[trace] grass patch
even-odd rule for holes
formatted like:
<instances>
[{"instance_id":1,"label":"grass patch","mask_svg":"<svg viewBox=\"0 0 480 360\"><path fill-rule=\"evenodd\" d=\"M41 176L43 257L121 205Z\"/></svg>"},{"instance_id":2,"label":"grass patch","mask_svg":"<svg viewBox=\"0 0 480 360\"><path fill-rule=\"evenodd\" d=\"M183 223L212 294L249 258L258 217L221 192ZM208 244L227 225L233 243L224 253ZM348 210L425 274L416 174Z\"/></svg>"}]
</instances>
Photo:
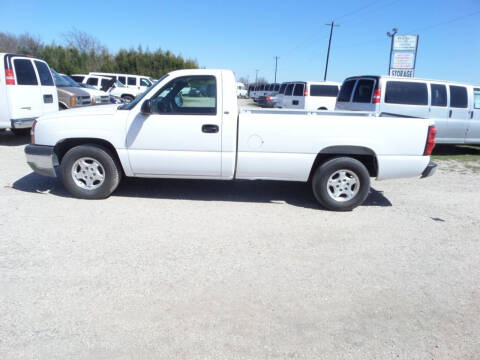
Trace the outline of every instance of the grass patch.
<instances>
[{"instance_id":1,"label":"grass patch","mask_svg":"<svg viewBox=\"0 0 480 360\"><path fill-rule=\"evenodd\" d=\"M468 145L447 145L439 144L435 146L432 156L432 160L454 160L464 162L480 162L480 146ZM475 165L470 165L475 167Z\"/></svg>"}]
</instances>

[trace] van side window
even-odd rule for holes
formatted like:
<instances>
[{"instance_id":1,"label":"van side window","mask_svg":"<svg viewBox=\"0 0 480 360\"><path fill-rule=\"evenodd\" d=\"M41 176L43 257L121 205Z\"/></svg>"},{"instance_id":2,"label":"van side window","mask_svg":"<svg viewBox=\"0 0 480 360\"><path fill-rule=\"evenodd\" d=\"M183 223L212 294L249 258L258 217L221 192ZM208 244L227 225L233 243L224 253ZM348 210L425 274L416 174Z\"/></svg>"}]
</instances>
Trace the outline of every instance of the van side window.
<instances>
[{"instance_id":1,"label":"van side window","mask_svg":"<svg viewBox=\"0 0 480 360\"><path fill-rule=\"evenodd\" d=\"M311 85L310 88L310 96L315 96L332 97L336 97L338 94L338 86L334 85Z\"/></svg>"},{"instance_id":2,"label":"van side window","mask_svg":"<svg viewBox=\"0 0 480 360\"><path fill-rule=\"evenodd\" d=\"M90 77L92 78L88 78L86 83L93 86L97 86L98 84L98 78L94 78Z\"/></svg>"},{"instance_id":3,"label":"van side window","mask_svg":"<svg viewBox=\"0 0 480 360\"><path fill-rule=\"evenodd\" d=\"M475 88L474 91L474 108L476 109L480 109L480 88Z\"/></svg>"},{"instance_id":4,"label":"van side window","mask_svg":"<svg viewBox=\"0 0 480 360\"><path fill-rule=\"evenodd\" d=\"M281 84L279 92L279 94L283 94L285 91L286 86L287 88L287 84L283 83L284 84Z\"/></svg>"},{"instance_id":5,"label":"van side window","mask_svg":"<svg viewBox=\"0 0 480 360\"><path fill-rule=\"evenodd\" d=\"M431 84L431 105L433 106L437 106L446 107L447 105L447 98L446 87L445 85L435 84Z\"/></svg>"},{"instance_id":6,"label":"van side window","mask_svg":"<svg viewBox=\"0 0 480 360\"><path fill-rule=\"evenodd\" d=\"M368 103L372 102L371 101L375 83L374 80L364 79L360 80L359 79L354 95L353 102Z\"/></svg>"},{"instance_id":7,"label":"van side window","mask_svg":"<svg viewBox=\"0 0 480 360\"><path fill-rule=\"evenodd\" d=\"M35 64L40 80L41 85L46 86L54 86L54 84L52 76L50 71L48 67L44 62L38 61L36 59Z\"/></svg>"},{"instance_id":8,"label":"van side window","mask_svg":"<svg viewBox=\"0 0 480 360\"><path fill-rule=\"evenodd\" d=\"M450 91L450 107L459 108L467 108L468 106L468 101L467 90L465 87L449 85Z\"/></svg>"},{"instance_id":9,"label":"van side window","mask_svg":"<svg viewBox=\"0 0 480 360\"><path fill-rule=\"evenodd\" d=\"M340 90L337 100L337 101L342 102L349 102L351 97L351 96L356 80L354 79L350 80L348 80L343 83Z\"/></svg>"},{"instance_id":10,"label":"van side window","mask_svg":"<svg viewBox=\"0 0 480 360\"><path fill-rule=\"evenodd\" d=\"M118 76L118 81L122 83L124 85L126 85L126 77L124 76Z\"/></svg>"},{"instance_id":11,"label":"van side window","mask_svg":"<svg viewBox=\"0 0 480 360\"><path fill-rule=\"evenodd\" d=\"M128 77L128 85L131 85L135 86L136 84L136 78L132 77Z\"/></svg>"},{"instance_id":12,"label":"van side window","mask_svg":"<svg viewBox=\"0 0 480 360\"><path fill-rule=\"evenodd\" d=\"M286 88L285 93L284 95L287 96L291 96L293 91L294 85L296 84L288 84Z\"/></svg>"},{"instance_id":13,"label":"van side window","mask_svg":"<svg viewBox=\"0 0 480 360\"><path fill-rule=\"evenodd\" d=\"M107 84L112 80L108 79L101 79L101 87L103 88L107 86Z\"/></svg>"},{"instance_id":14,"label":"van side window","mask_svg":"<svg viewBox=\"0 0 480 360\"><path fill-rule=\"evenodd\" d=\"M427 87L426 83L416 82L388 81L386 87L385 102L392 104L420 105L428 105L428 94Z\"/></svg>"},{"instance_id":15,"label":"van side window","mask_svg":"<svg viewBox=\"0 0 480 360\"><path fill-rule=\"evenodd\" d=\"M278 85L277 83L274 87L274 91L277 91L278 92L280 87L279 83Z\"/></svg>"},{"instance_id":16,"label":"van side window","mask_svg":"<svg viewBox=\"0 0 480 360\"><path fill-rule=\"evenodd\" d=\"M15 59L14 62L15 71L18 85L38 85L38 81L31 61L27 59Z\"/></svg>"},{"instance_id":17,"label":"van side window","mask_svg":"<svg viewBox=\"0 0 480 360\"><path fill-rule=\"evenodd\" d=\"M304 94L304 84L303 84L297 83L299 84L296 84L294 89L293 96L303 96Z\"/></svg>"},{"instance_id":18,"label":"van side window","mask_svg":"<svg viewBox=\"0 0 480 360\"><path fill-rule=\"evenodd\" d=\"M73 75L69 77L73 78L72 79L79 83L82 83L84 78L84 76Z\"/></svg>"}]
</instances>

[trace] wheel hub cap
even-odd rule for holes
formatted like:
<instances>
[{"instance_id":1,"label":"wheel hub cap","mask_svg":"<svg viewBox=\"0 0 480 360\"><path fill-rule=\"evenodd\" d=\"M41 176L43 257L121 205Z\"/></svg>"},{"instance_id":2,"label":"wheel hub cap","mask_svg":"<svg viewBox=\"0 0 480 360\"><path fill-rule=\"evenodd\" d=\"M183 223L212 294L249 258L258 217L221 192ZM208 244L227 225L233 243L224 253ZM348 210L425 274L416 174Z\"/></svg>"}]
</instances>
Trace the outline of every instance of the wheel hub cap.
<instances>
[{"instance_id":1,"label":"wheel hub cap","mask_svg":"<svg viewBox=\"0 0 480 360\"><path fill-rule=\"evenodd\" d=\"M105 171L102 165L96 160L88 157L84 157L77 160L73 165L71 174L74 181L76 185L83 189L89 190L93 190L99 188L103 183L105 179Z\"/></svg>"},{"instance_id":2,"label":"wheel hub cap","mask_svg":"<svg viewBox=\"0 0 480 360\"><path fill-rule=\"evenodd\" d=\"M350 170L343 169L335 172L331 175L327 182L327 191L330 197L336 201L343 202L350 200L354 198L358 192L360 187L360 181L358 177L354 172Z\"/></svg>"}]
</instances>

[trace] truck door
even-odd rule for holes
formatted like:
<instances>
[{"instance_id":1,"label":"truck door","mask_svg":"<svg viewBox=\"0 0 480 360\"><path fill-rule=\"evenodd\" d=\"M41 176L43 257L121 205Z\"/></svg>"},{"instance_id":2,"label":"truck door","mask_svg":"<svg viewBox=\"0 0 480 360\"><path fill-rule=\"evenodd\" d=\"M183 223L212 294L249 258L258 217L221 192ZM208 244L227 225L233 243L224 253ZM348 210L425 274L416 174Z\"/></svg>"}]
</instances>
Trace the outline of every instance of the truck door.
<instances>
[{"instance_id":1,"label":"truck door","mask_svg":"<svg viewBox=\"0 0 480 360\"><path fill-rule=\"evenodd\" d=\"M450 107L448 117L448 123L447 127L448 131L448 136L453 142L460 143L464 143L469 122L471 121L468 100L467 88L463 86L449 85L450 95Z\"/></svg>"},{"instance_id":2,"label":"truck door","mask_svg":"<svg viewBox=\"0 0 480 360\"><path fill-rule=\"evenodd\" d=\"M12 57L11 62L15 78L15 84L7 85L7 89L10 107L11 119L29 119L36 118L42 115L43 107L43 95L40 88L39 83L33 64L32 59L21 57Z\"/></svg>"},{"instance_id":3,"label":"truck door","mask_svg":"<svg viewBox=\"0 0 480 360\"><path fill-rule=\"evenodd\" d=\"M468 128L467 136L465 142L468 143L480 144L480 88L473 88L473 108L471 111L470 115L472 119L469 123Z\"/></svg>"},{"instance_id":4,"label":"truck door","mask_svg":"<svg viewBox=\"0 0 480 360\"><path fill-rule=\"evenodd\" d=\"M58 111L58 99L57 90L54 83L52 75L48 66L44 61L38 60L34 60L35 67L37 71L38 77L40 81L40 90L42 98L42 113L45 114L52 112Z\"/></svg>"},{"instance_id":5,"label":"truck door","mask_svg":"<svg viewBox=\"0 0 480 360\"><path fill-rule=\"evenodd\" d=\"M126 139L126 144L132 169L136 175L147 175L185 177L204 177L219 178L221 174L221 154L222 108L221 77L209 75L195 75L175 78L165 85L150 98L152 115L144 115L138 111L131 111L131 117ZM183 90L190 87L189 91Z\"/></svg>"},{"instance_id":6,"label":"truck door","mask_svg":"<svg viewBox=\"0 0 480 360\"><path fill-rule=\"evenodd\" d=\"M449 110L447 106L447 90L445 84L435 84L431 83L430 86L430 98L431 100L429 109L430 117L435 121L435 125L437 130L436 138L439 143L444 142L449 142L448 129L448 116Z\"/></svg>"}]
</instances>

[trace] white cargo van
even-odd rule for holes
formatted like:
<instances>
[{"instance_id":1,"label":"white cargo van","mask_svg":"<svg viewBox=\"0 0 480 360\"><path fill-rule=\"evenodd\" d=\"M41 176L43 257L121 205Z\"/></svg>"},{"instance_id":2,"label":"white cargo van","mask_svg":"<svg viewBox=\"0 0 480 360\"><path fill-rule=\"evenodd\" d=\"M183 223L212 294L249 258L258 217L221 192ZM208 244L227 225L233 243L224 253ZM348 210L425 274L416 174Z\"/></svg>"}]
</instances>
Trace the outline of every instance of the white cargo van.
<instances>
[{"instance_id":1,"label":"white cargo van","mask_svg":"<svg viewBox=\"0 0 480 360\"><path fill-rule=\"evenodd\" d=\"M337 95L339 90L340 84L335 82L312 82L309 81L305 82L291 82L286 84L282 97L280 95L281 103L278 103L277 107L296 109L301 109L310 111L323 110L334 110Z\"/></svg>"},{"instance_id":2,"label":"white cargo van","mask_svg":"<svg viewBox=\"0 0 480 360\"><path fill-rule=\"evenodd\" d=\"M113 73L91 72L90 71L89 76L94 75L108 77L112 77L117 80L124 85L129 88L136 92L136 96L142 93L149 88L152 84L152 82L148 76L138 75L125 74Z\"/></svg>"},{"instance_id":3,"label":"white cargo van","mask_svg":"<svg viewBox=\"0 0 480 360\"><path fill-rule=\"evenodd\" d=\"M438 80L410 79L385 76L357 76L345 79L337 99L335 110L370 111L380 113L387 113L408 116L434 119L437 130L437 143L454 144L468 143L473 144L480 144L480 87L467 84Z\"/></svg>"},{"instance_id":4,"label":"white cargo van","mask_svg":"<svg viewBox=\"0 0 480 360\"><path fill-rule=\"evenodd\" d=\"M13 132L17 133L26 132L32 125L34 120L39 117L48 113L58 111L58 101L57 90L48 65L45 61L28 56L15 54L4 53L0 53L0 129L10 128Z\"/></svg>"}]
</instances>

